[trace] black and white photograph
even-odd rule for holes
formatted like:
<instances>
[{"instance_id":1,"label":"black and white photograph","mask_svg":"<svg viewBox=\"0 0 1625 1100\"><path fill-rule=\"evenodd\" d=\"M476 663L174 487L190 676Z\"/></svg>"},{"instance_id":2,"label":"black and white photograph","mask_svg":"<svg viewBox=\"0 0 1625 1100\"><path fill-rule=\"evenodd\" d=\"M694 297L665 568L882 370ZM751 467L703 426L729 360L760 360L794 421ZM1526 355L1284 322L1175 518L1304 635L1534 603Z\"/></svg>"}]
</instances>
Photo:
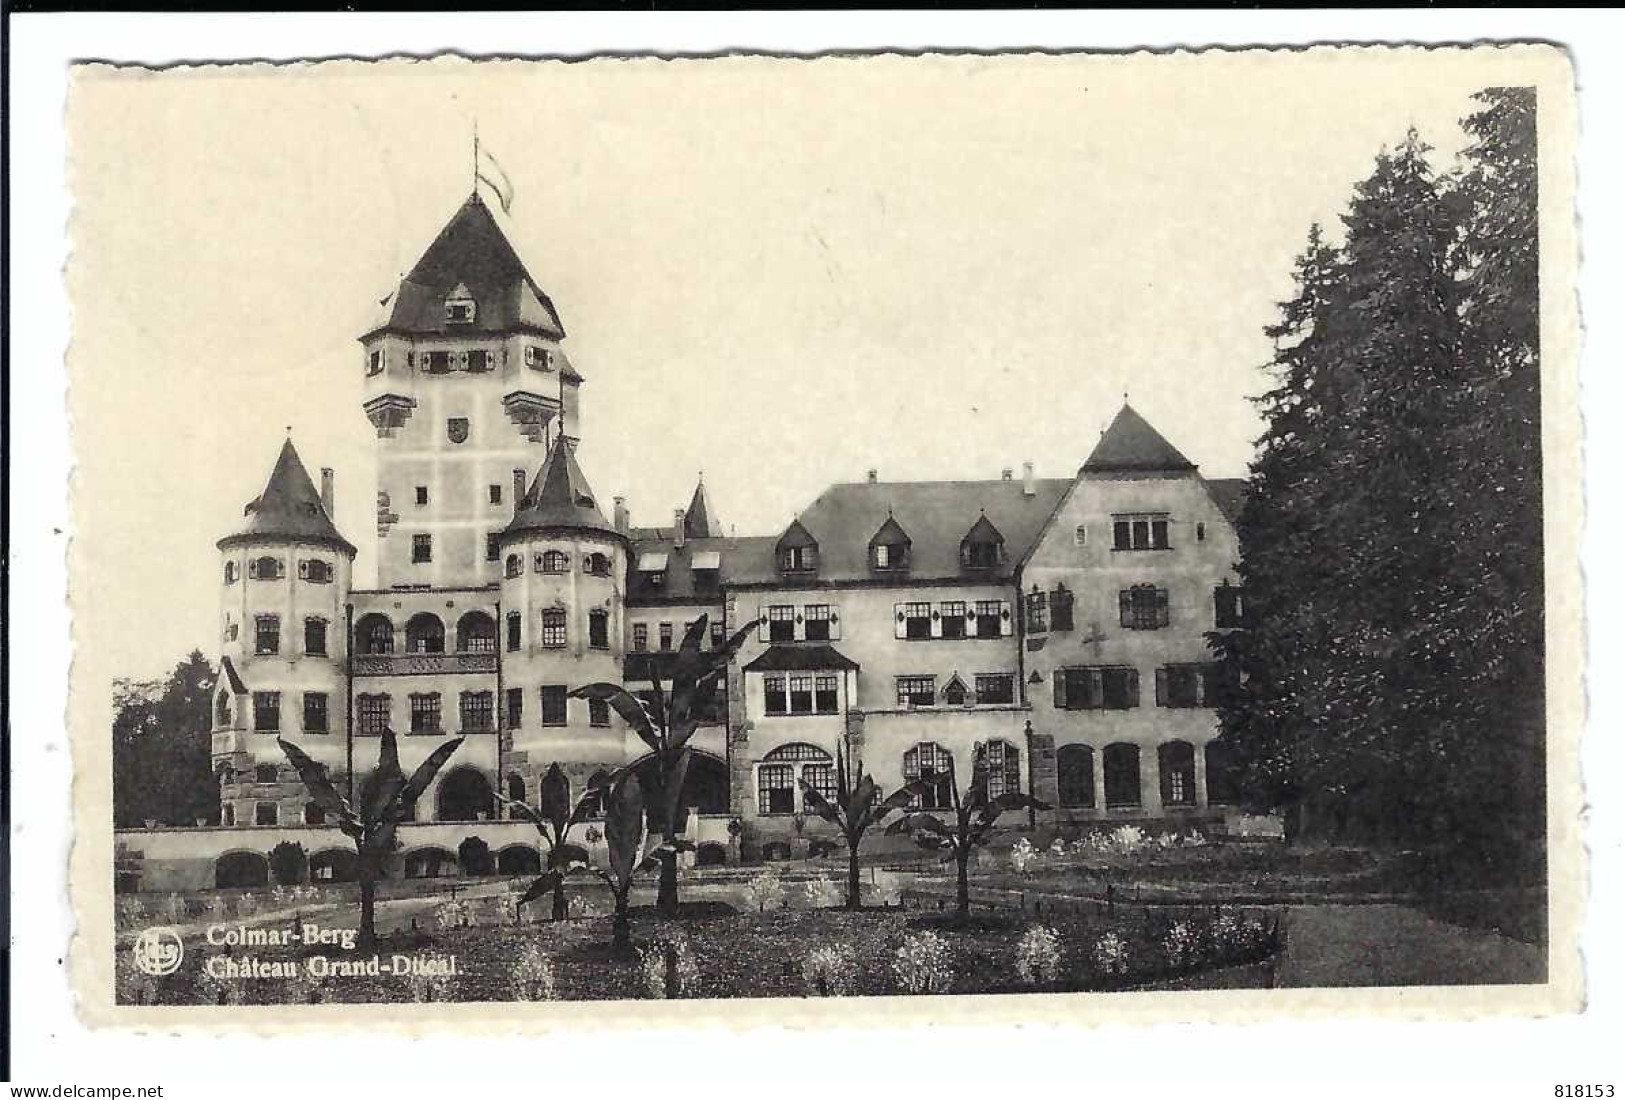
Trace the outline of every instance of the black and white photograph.
<instances>
[{"instance_id":1,"label":"black and white photograph","mask_svg":"<svg viewBox=\"0 0 1625 1100\"><path fill-rule=\"evenodd\" d=\"M1441 1014L1578 1008L1580 657L1571 70L1560 48L1508 46L1092 54L324 61L295 65L76 66L68 96L73 493L75 977L85 1018L110 1023L352 1018L392 1006L435 1020L477 1005L544 1021L557 1002L770 1002L781 1020L828 1018L832 999L895 999L914 1015L996 994L1002 1011L1105 1016L1147 998L1183 1020L1278 1011L1412 1011L1417 986Z\"/></svg>"}]
</instances>

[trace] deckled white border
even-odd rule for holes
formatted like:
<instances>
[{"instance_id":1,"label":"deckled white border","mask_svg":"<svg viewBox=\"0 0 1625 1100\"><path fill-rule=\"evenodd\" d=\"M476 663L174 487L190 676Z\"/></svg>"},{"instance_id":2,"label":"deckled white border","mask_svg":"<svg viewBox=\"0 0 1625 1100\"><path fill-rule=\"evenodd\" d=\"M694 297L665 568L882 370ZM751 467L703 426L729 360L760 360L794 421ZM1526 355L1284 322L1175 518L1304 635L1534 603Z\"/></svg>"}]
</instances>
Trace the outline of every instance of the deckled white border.
<instances>
[{"instance_id":1,"label":"deckled white border","mask_svg":"<svg viewBox=\"0 0 1625 1100\"><path fill-rule=\"evenodd\" d=\"M52 606L52 598L60 589L49 582L61 576L60 564L53 568L53 554L59 564L60 536L53 542L46 529L48 519L50 527L64 528L62 503L53 491L60 481L47 478L37 482L13 479L14 516L26 516L31 527L13 524L13 532L21 532L21 540L13 546L13 564L19 575L26 569L31 590L14 592L14 619L34 623L29 636L33 647L22 653L12 650L14 672L25 662L29 670L17 679L32 686L33 692L13 714L14 732L25 728L20 719L29 716L35 717L34 730L49 731L53 728L50 708L32 705L35 699L54 695L61 682L60 673L52 674L49 658L57 647L52 644L53 628L60 624L60 609ZM50 732L41 732L38 736L26 741L19 737L15 757L20 772L27 768L28 785L18 793L42 792L43 798L25 797L18 806L18 819L26 833L31 827L37 836L50 815L39 812L40 804L51 805L52 777L64 777L60 751L55 753L55 767L52 766L53 749L61 749L60 740L53 740ZM45 344L44 361L50 362L52 350L60 351L60 342L51 350L52 332L40 320L61 314L62 309L57 289L48 283L31 287L15 271L30 250L20 249L13 254L14 276L12 281L14 309L30 318L33 326L21 334L13 324L13 369L23 358L15 352L18 336L31 337L35 348ZM29 215L44 232L39 235L49 238L62 221L54 214L65 213L66 205L59 191L47 186L39 188L25 188L20 195L15 189L13 195L27 202ZM60 882L60 874L52 874L52 859L60 859L61 847L36 843L32 846L19 848L16 865L17 880L27 885L31 877L35 882ZM66 470L66 452L58 434L50 430L46 419L47 431L33 433L28 445L29 465L47 472ZM1099 45L1103 40L1102 21L1096 13L1091 13L1087 32L1075 22L1076 17L1065 18L1060 23L1075 28L1075 34L1056 33L1056 23L1050 22L1048 29L1058 40L1055 44L1086 42ZM708 25L696 39L692 34L686 48L711 49L724 42L783 47L785 43L752 38L748 30L739 30L721 39L705 37L711 29ZM1202 34L1194 25L1202 20L1182 17L1179 22L1192 41L1220 38L1237 39L1236 28L1259 24L1259 20L1240 17L1228 20L1225 32ZM60 411L60 380L46 375L42 378L35 376L31 396L47 411L53 404ZM20 969L26 966L38 978L48 977L53 960L51 951L25 952L19 960ZM1278 41L1291 39L1290 24L1303 25L1303 18L1267 16L1263 18L1273 28L1272 32L1251 37ZM30 82L27 60L37 60L41 57L17 46L25 40L20 32L14 40L14 83ZM929 42L944 43L955 41L954 27L959 29L957 40L964 41L965 20L950 20L937 22ZM26 146L28 155L49 159L47 154L60 149L60 135L56 135L54 151L48 125L38 131L44 135L44 141L29 141ZM126 31L116 25L129 22L118 17L97 17L113 35L106 41L118 41L127 50L135 39ZM1458 17L1448 20L1448 27L1438 27L1439 20L1432 20L1437 35L1460 38L1474 20L1458 18L1461 13L1453 13ZM255 33L252 38L256 48L246 52L275 56L280 50L276 34ZM296 52L343 53L348 49L377 48L378 38L363 36L367 40L360 46L313 49L308 40L301 41ZM1393 34L1393 28L1406 26L1420 27L1430 22L1388 13L1386 38L1405 37ZM1008 13L1001 13L997 18L998 41L1009 43L1017 28ZM1323 13L1316 13L1320 36L1337 37L1334 21L1325 19ZM848 37L842 40L822 39L811 42L811 46L875 44L873 40L855 41ZM1124 41L1145 41L1155 38L1157 31L1142 29L1136 36L1132 31ZM880 41L895 44L910 42L910 35L895 33L881 36ZM25 1025L37 1020L50 1026L38 1013L24 1013L19 1021ZM54 939L50 934L50 914L44 914L45 920L27 923L45 925L45 942ZM240 51L216 47L204 52L211 56L221 56ZM157 35L172 49L176 38L172 33L161 32ZM1017 39L1029 43L1042 43L1044 36L1036 33ZM443 30L430 40L434 44L443 44L449 40ZM472 1067L465 1063L457 1071L458 1078L466 1077ZM1114 1036L1114 1047L1132 1041L1128 1036ZM751 21L730 17L730 26L736 28ZM54 249L47 247L44 251L60 259L60 243ZM14 132L14 153L24 147ZM1342 1066L1345 1072L1360 1068L1357 1062ZM1377 32L1367 28L1349 33L1370 35ZM600 46L609 44L599 37L591 43ZM182 1044L178 1049L194 1049L195 1044ZM913 1072L899 1075L904 1079L918 1076ZM1488 1056L1493 1048L1480 1050L1481 1056ZM164 23L162 19L148 19L149 24ZM47 84L36 73L32 81ZM28 416L23 412L17 422L26 422ZM984 18L980 23L984 29L991 26ZM26 610L30 607L39 614L30 616ZM1424 32L1413 32L1415 37L1427 37ZM20 21L13 24L14 32L19 32ZM663 40L658 44L669 48L669 40ZM46 718L43 724L37 721L42 712ZM58 1018L55 1025L60 1028L65 1022ZM43 991L50 983L46 982L37 987ZM1594 252L1589 261L1595 263L1598 258ZM59 828L55 835L62 836L66 831ZM108 49L102 56L110 56L113 51ZM967 1079L980 1076L973 1071ZM806 49L805 39L797 43ZM44 968L35 967L36 962L44 964ZM1253 1068L1267 1071L1267 1067L1259 1066ZM65 324L58 329L58 336L65 328ZM37 655L46 659L29 660ZM568 36L558 38L562 44ZM579 1041L590 1041L590 1037L584 1037ZM31 268L29 274L38 277Z\"/></svg>"}]
</instances>

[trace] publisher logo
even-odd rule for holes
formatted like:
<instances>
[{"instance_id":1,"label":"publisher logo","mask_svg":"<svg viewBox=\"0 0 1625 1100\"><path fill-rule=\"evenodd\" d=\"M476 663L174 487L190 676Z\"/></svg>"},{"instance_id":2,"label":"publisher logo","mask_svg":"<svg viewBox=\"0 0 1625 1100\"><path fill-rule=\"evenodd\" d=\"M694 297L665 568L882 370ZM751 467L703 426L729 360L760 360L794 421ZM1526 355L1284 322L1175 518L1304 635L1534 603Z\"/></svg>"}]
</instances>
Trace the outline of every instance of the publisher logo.
<instances>
[{"instance_id":1,"label":"publisher logo","mask_svg":"<svg viewBox=\"0 0 1625 1100\"><path fill-rule=\"evenodd\" d=\"M143 930L138 936L133 946L135 964L140 971L149 975L160 977L176 972L182 962L184 950L181 938L173 929L165 927L155 927Z\"/></svg>"}]
</instances>

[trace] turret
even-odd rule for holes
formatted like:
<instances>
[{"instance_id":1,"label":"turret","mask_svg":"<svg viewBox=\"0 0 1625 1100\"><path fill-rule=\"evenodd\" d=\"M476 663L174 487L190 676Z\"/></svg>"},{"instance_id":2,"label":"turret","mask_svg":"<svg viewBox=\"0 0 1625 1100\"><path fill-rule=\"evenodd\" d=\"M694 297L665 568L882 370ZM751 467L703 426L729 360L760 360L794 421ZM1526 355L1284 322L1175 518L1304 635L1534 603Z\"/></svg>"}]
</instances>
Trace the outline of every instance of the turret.
<instances>
[{"instance_id":1,"label":"turret","mask_svg":"<svg viewBox=\"0 0 1625 1100\"><path fill-rule=\"evenodd\" d=\"M222 675L213 705L213 767L221 785L222 819L225 824L296 824L305 821L303 789L275 742L281 737L306 746L312 756L327 763L342 759L344 716L345 604L356 548L342 537L291 441L285 442L264 491L244 507L244 525L217 543L220 553Z\"/></svg>"}]
</instances>

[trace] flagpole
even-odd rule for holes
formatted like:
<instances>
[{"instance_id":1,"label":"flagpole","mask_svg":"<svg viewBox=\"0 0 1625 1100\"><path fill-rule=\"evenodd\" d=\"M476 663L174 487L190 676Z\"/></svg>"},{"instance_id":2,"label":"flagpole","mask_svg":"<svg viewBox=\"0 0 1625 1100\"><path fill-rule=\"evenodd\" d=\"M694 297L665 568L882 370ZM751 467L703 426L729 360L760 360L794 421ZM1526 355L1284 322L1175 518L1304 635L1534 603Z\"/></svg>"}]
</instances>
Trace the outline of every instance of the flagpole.
<instances>
[{"instance_id":1,"label":"flagpole","mask_svg":"<svg viewBox=\"0 0 1625 1100\"><path fill-rule=\"evenodd\" d=\"M478 187L479 163L478 157L479 153L477 115L473 125L473 150L472 167L473 171L472 192L477 195Z\"/></svg>"}]
</instances>

